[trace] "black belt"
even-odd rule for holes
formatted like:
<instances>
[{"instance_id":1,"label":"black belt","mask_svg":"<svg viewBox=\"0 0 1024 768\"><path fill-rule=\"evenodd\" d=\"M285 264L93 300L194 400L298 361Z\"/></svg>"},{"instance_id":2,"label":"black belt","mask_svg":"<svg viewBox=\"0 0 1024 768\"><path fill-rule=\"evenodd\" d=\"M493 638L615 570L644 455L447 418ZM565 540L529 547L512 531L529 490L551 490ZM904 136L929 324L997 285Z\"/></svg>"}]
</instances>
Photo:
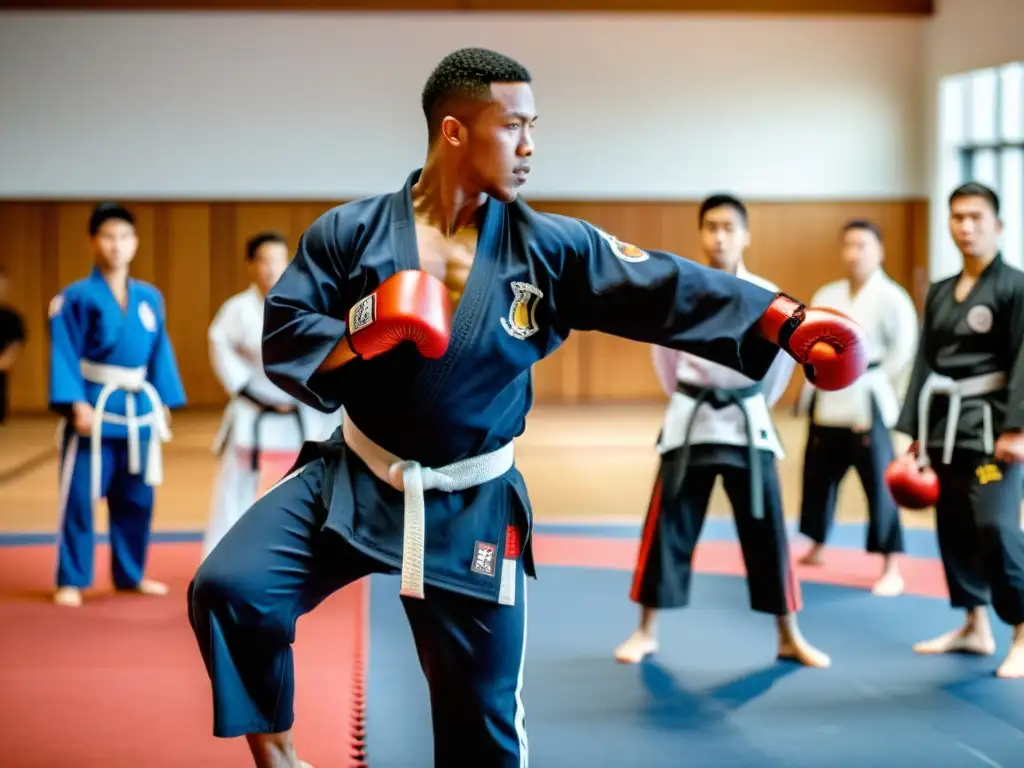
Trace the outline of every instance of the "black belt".
<instances>
[{"instance_id":1,"label":"black belt","mask_svg":"<svg viewBox=\"0 0 1024 768\"><path fill-rule=\"evenodd\" d=\"M253 395L248 390L244 389L238 393L238 397L245 399L259 409L253 424L253 443L251 461L251 468L254 472L259 469L259 462L261 457L260 438L260 426L263 418L268 414L285 415L276 410L275 406ZM296 421L298 427L300 439L300 445L304 443L304 428L300 413L297 409L293 409L290 413Z\"/></svg>"},{"instance_id":2,"label":"black belt","mask_svg":"<svg viewBox=\"0 0 1024 768\"><path fill-rule=\"evenodd\" d=\"M695 386L684 382L677 382L676 391L694 400L694 408L688 424L683 444L679 449L677 456L663 462L663 482L669 491L670 497L674 497L679 491L685 478L689 461L690 443L698 409L705 404L717 410L733 405L738 406L743 415L747 441L750 477L751 505L752 516L756 519L764 519L763 482L750 417L744 402L748 398L758 395L763 391L762 384L757 382L747 387L734 389Z\"/></svg>"}]
</instances>

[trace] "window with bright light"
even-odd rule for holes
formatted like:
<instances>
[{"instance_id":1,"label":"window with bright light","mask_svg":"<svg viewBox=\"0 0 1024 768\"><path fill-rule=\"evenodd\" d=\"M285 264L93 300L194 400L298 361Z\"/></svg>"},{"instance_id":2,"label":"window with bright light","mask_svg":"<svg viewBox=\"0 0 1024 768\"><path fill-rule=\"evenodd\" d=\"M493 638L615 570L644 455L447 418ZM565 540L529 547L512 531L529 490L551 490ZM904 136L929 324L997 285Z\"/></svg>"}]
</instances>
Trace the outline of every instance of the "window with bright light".
<instances>
[{"instance_id":1,"label":"window with bright light","mask_svg":"<svg viewBox=\"0 0 1024 768\"><path fill-rule=\"evenodd\" d=\"M992 187L1000 196L1004 230L1002 250L1007 262L1024 267L1024 62L1017 62L985 69L951 78L944 83L939 97L942 143L956 154L957 161L942 178L952 182L946 193L959 183L977 181Z\"/></svg>"}]
</instances>

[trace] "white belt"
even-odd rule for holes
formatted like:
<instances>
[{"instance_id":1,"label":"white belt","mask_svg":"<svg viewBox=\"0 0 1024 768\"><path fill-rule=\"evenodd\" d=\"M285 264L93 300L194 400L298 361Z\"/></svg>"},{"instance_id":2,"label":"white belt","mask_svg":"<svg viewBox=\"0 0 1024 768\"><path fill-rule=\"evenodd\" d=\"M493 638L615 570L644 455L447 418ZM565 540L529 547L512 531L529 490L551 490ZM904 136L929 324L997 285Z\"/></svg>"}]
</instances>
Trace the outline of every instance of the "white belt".
<instances>
[{"instance_id":1,"label":"white belt","mask_svg":"<svg viewBox=\"0 0 1024 768\"><path fill-rule=\"evenodd\" d=\"M515 465L513 444L509 443L493 452L473 457L439 468L426 468L414 461L404 461L376 444L355 425L348 413L343 413L343 436L346 444L367 466L376 477L404 494L404 520L401 580L401 595L423 599L425 544L425 490L436 490L451 493L469 489L502 476Z\"/></svg>"},{"instance_id":2,"label":"white belt","mask_svg":"<svg viewBox=\"0 0 1024 768\"><path fill-rule=\"evenodd\" d=\"M962 399L982 396L1005 389L1008 376L1002 371L956 380L932 372L927 378L918 397L919 445L918 463L922 467L928 466L928 419L932 397L937 394L949 396L949 403L942 457L943 464L949 464L952 458L961 411ZM994 449L994 439L991 404L982 400L984 450L991 455Z\"/></svg>"},{"instance_id":3,"label":"white belt","mask_svg":"<svg viewBox=\"0 0 1024 768\"><path fill-rule=\"evenodd\" d=\"M139 428L143 426L151 426L151 432L149 440L145 481L148 486L159 486L163 481L161 443L172 438L167 424L162 401L156 389L147 381L145 367L129 368L105 364L83 359L79 362L83 378L102 387L93 410L93 420L91 432L91 496L94 504L99 500L101 493L102 463L102 423L107 423L126 426L128 449L128 469L131 474L139 474L141 467ZM125 391L125 415L106 413L106 405L109 398L117 390ZM142 417L137 416L135 394L141 391L149 398L152 412Z\"/></svg>"}]
</instances>

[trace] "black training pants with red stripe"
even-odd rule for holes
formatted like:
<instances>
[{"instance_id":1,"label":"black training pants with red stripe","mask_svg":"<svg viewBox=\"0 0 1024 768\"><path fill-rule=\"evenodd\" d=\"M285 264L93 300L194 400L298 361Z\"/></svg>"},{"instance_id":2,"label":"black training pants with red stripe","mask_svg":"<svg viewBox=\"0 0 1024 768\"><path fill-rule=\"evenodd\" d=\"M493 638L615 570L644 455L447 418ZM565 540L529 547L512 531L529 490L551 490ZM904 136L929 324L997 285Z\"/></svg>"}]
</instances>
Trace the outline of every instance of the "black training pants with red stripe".
<instances>
[{"instance_id":1,"label":"black training pants with red stripe","mask_svg":"<svg viewBox=\"0 0 1024 768\"><path fill-rule=\"evenodd\" d=\"M674 473L679 471L679 450L664 454L654 487L643 529L630 597L633 601L650 608L665 609L683 607L689 603L694 555L715 482L720 475L732 507L745 566L751 609L776 616L798 612L801 607L800 587L792 568L787 538L776 458L771 452L760 450L755 453L761 463L763 519L755 519L752 513L750 473L747 447L715 446L704 458L692 449L682 484L671 482ZM676 493L663 491L677 487Z\"/></svg>"}]
</instances>

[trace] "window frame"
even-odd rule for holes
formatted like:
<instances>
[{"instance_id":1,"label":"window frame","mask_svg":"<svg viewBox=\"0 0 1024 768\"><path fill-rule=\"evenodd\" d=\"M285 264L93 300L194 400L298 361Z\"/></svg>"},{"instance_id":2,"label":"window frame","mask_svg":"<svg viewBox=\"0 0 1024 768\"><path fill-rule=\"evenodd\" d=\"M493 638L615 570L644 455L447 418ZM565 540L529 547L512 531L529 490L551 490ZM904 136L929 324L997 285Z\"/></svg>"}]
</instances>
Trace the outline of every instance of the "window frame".
<instances>
[{"instance_id":1,"label":"window frame","mask_svg":"<svg viewBox=\"0 0 1024 768\"><path fill-rule=\"evenodd\" d=\"M976 158L983 152L991 152L994 157L994 178L991 185L1004 204L1010 196L1004 189L1004 158L1007 152L1014 151L1024 153L1024 133L1019 138L1009 139L1005 138L1003 121L1005 105L1004 73L1008 68L1024 68L1024 61L1014 61L965 73L959 76L955 87L960 88L961 108L959 139L955 141L954 146L959 183L978 180L975 171ZM970 138L973 134L973 120L977 78L980 73L994 70L996 83L995 98L992 105L995 140L980 141ZM1005 226L1008 222L1008 217L1013 217L1013 226L1022 241L1017 247L1024 251L1024 187L1018 193L1018 201L1012 212L1003 205L1000 214ZM1016 84L1022 92L1017 99L1021 111L1020 126L1024 132L1024 78ZM1024 264L1024 252L1009 255L1011 262ZM953 126L943 126L942 133L948 133Z\"/></svg>"}]
</instances>

